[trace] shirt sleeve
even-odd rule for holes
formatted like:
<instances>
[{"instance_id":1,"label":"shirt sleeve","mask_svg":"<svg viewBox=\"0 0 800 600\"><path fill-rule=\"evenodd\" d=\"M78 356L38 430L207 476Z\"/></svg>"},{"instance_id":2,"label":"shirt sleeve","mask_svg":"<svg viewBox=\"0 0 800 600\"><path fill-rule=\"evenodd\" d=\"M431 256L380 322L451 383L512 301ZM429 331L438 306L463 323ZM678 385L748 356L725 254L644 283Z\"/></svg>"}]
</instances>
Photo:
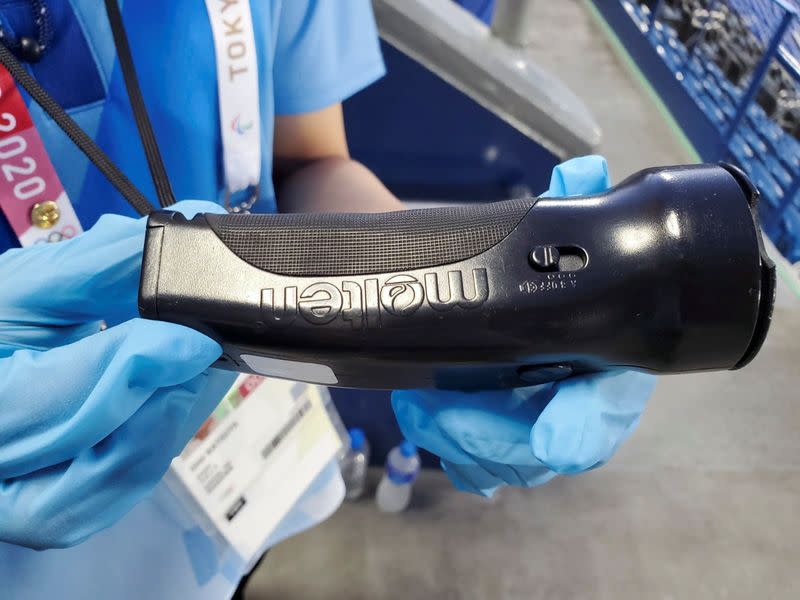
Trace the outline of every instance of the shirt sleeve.
<instances>
[{"instance_id":1,"label":"shirt sleeve","mask_svg":"<svg viewBox=\"0 0 800 600\"><path fill-rule=\"evenodd\" d=\"M273 79L276 114L295 114L315 111L342 101L380 78L385 72L370 0L283 0L277 25L273 72Z\"/></svg>"}]
</instances>

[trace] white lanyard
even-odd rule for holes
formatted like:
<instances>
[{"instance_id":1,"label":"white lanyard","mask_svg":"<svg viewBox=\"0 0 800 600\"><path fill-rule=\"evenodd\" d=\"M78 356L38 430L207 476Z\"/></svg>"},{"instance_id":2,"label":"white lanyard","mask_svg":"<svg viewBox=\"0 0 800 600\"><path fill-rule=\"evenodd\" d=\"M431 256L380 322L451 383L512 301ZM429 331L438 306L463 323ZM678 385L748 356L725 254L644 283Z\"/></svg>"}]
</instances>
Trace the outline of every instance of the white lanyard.
<instances>
[{"instance_id":1,"label":"white lanyard","mask_svg":"<svg viewBox=\"0 0 800 600\"><path fill-rule=\"evenodd\" d=\"M258 67L253 22L249 0L205 0L213 34L216 58L221 134L223 149L223 160L227 195L250 188L257 190L261 174L261 125L259 101Z\"/></svg>"}]
</instances>

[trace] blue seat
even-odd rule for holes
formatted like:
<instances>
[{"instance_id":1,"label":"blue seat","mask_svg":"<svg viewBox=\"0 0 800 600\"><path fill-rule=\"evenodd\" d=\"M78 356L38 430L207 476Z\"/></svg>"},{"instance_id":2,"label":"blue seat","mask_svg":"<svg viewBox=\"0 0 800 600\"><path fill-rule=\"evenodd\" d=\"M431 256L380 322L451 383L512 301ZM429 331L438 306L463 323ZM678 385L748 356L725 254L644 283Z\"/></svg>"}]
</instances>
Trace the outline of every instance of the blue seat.
<instances>
[{"instance_id":1,"label":"blue seat","mask_svg":"<svg viewBox=\"0 0 800 600\"><path fill-rule=\"evenodd\" d=\"M655 47L658 53L674 73L681 70L683 65L684 59L668 43L660 43Z\"/></svg>"},{"instance_id":2,"label":"blue seat","mask_svg":"<svg viewBox=\"0 0 800 600\"><path fill-rule=\"evenodd\" d=\"M689 52L685 46L677 37L677 35L673 29L669 27L664 27L667 34L667 45L674 54L679 57L680 63L682 65L688 60Z\"/></svg>"},{"instance_id":3,"label":"blue seat","mask_svg":"<svg viewBox=\"0 0 800 600\"><path fill-rule=\"evenodd\" d=\"M776 143L776 148L778 156L785 165L796 175L800 174L800 144L791 136L784 134L780 138Z\"/></svg>"},{"instance_id":4,"label":"blue seat","mask_svg":"<svg viewBox=\"0 0 800 600\"><path fill-rule=\"evenodd\" d=\"M755 158L755 154L741 134L735 133L732 138L729 147L733 155L739 160L742 165L746 165Z\"/></svg>"},{"instance_id":5,"label":"blue seat","mask_svg":"<svg viewBox=\"0 0 800 600\"><path fill-rule=\"evenodd\" d=\"M744 138L756 154L758 156L762 157L768 154L769 150L767 145L754 130L746 126L742 126L740 131Z\"/></svg>"},{"instance_id":6,"label":"blue seat","mask_svg":"<svg viewBox=\"0 0 800 600\"><path fill-rule=\"evenodd\" d=\"M641 23L649 21L647 13L641 9L637 0L592 0L608 23L618 31L620 38L682 126L704 160L712 161L727 157L740 164L750 175L761 191L764 199L760 206L765 226L773 239L792 260L800 260L800 192L792 201L792 212L778 215L776 211L785 207L786 195L796 189L800 175L800 142L784 130L755 102L751 102L731 139L727 138L728 129L740 110L742 98L750 82L747 76L738 87L728 80L723 71L710 57L714 49L701 44L689 51L679 40L674 30L663 22L661 27L642 28ZM784 12L775 0L727 0L728 6L739 14L763 46L772 38ZM792 34L800 32L800 19L796 19L789 34L781 42L793 56L800 56L800 38ZM680 77L664 76L667 69ZM784 0L799 6L800 0ZM709 122L715 126L717 133L708 127ZM654 61L656 52L662 61ZM634 28L645 35L635 35ZM795 84L800 86L800 77Z\"/></svg>"},{"instance_id":7,"label":"blue seat","mask_svg":"<svg viewBox=\"0 0 800 600\"><path fill-rule=\"evenodd\" d=\"M637 2L626 2L624 6L626 11L634 21L641 29L649 25L650 17L649 13L645 14L643 7ZM469 0L460 0L462 3Z\"/></svg>"},{"instance_id":8,"label":"blue seat","mask_svg":"<svg viewBox=\"0 0 800 600\"><path fill-rule=\"evenodd\" d=\"M705 91L713 100L719 104L723 102L724 94L721 90L716 80L712 77L708 77L703 80L703 87Z\"/></svg>"},{"instance_id":9,"label":"blue seat","mask_svg":"<svg viewBox=\"0 0 800 600\"><path fill-rule=\"evenodd\" d=\"M750 162L747 166L748 173L760 191L762 196L772 208L777 208L780 204L784 196L784 192L782 188L770 174L768 168L759 160L757 159Z\"/></svg>"},{"instance_id":10,"label":"blue seat","mask_svg":"<svg viewBox=\"0 0 800 600\"><path fill-rule=\"evenodd\" d=\"M647 34L651 42L656 45L667 44L668 37L662 26L657 21L656 26L649 29L648 34Z\"/></svg>"},{"instance_id":11,"label":"blue seat","mask_svg":"<svg viewBox=\"0 0 800 600\"><path fill-rule=\"evenodd\" d=\"M453 0L457 3L472 13L486 24L490 24L491 22L494 11L495 0Z\"/></svg>"},{"instance_id":12,"label":"blue seat","mask_svg":"<svg viewBox=\"0 0 800 600\"><path fill-rule=\"evenodd\" d=\"M800 211L790 204L786 209L782 216L782 223L785 229L785 232L781 240L780 248L785 254L788 260L793 263L800 261ZM800 203L800 197L796 200Z\"/></svg>"},{"instance_id":13,"label":"blue seat","mask_svg":"<svg viewBox=\"0 0 800 600\"><path fill-rule=\"evenodd\" d=\"M722 128L726 121L725 115L722 111L711 98L704 94L695 96L695 99L701 107L706 115L714 122L718 129Z\"/></svg>"},{"instance_id":14,"label":"blue seat","mask_svg":"<svg viewBox=\"0 0 800 600\"><path fill-rule=\"evenodd\" d=\"M781 163L781 161L771 154L766 154L764 160L771 174L780 185L785 189L789 189L794 181L794 177L789 172Z\"/></svg>"}]
</instances>

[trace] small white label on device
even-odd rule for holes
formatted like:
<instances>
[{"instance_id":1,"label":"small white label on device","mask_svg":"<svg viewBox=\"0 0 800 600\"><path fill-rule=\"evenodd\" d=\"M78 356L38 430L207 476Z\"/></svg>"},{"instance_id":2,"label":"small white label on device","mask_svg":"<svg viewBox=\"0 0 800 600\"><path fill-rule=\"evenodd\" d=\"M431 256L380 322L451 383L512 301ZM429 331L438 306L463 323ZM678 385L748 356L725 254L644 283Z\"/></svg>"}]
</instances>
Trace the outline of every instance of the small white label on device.
<instances>
[{"instance_id":1,"label":"small white label on device","mask_svg":"<svg viewBox=\"0 0 800 600\"><path fill-rule=\"evenodd\" d=\"M241 358L253 371L262 375L273 377L327 385L334 385L338 383L338 379L332 369L326 365L294 361L242 354Z\"/></svg>"}]
</instances>

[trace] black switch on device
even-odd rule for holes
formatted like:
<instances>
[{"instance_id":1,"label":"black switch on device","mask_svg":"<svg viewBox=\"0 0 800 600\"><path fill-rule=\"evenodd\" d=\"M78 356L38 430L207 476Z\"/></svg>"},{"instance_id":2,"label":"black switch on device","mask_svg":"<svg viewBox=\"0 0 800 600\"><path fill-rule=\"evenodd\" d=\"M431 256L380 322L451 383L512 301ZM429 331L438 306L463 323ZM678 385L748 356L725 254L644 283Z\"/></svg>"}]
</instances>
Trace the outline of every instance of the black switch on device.
<instances>
[{"instance_id":1,"label":"black switch on device","mask_svg":"<svg viewBox=\"0 0 800 600\"><path fill-rule=\"evenodd\" d=\"M557 271L560 257L560 253L558 249L551 245L536 246L530 253L529 258L532 266L539 271Z\"/></svg>"}]
</instances>

